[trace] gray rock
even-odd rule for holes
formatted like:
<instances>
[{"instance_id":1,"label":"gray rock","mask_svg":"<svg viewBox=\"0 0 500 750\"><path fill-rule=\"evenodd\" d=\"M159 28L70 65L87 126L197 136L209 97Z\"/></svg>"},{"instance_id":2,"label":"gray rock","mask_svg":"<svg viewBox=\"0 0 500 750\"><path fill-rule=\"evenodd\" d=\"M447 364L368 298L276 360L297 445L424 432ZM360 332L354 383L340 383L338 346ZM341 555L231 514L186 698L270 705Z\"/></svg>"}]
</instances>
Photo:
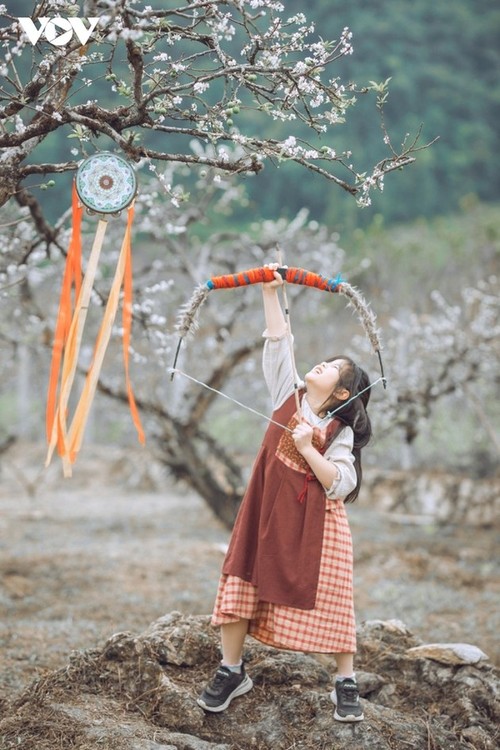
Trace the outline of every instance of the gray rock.
<instances>
[{"instance_id":1,"label":"gray rock","mask_svg":"<svg viewBox=\"0 0 500 750\"><path fill-rule=\"evenodd\" d=\"M452 665L456 665L477 664L482 661L487 661L488 657L483 651L474 645L462 643L433 643L431 644L426 644L408 649L407 654L409 658L424 658L434 660L443 664Z\"/></svg>"},{"instance_id":2,"label":"gray rock","mask_svg":"<svg viewBox=\"0 0 500 750\"><path fill-rule=\"evenodd\" d=\"M492 750L497 747L500 721L498 671L481 656L478 661L444 662L422 654L421 643L399 620L372 621L359 626L357 671L366 721L355 724L342 724L333 719L334 710L329 695L333 682L329 663L309 655L272 649L250 639L246 652L248 670L254 681L254 690L232 702L230 708L222 714L204 714L195 698L219 661L217 636L206 617L185 616L175 611L154 623L143 634L119 633L111 636L101 649L73 653L68 666L32 683L7 709L0 723L0 734L8 747L14 747L18 737L26 736L27 721L48 748L55 721L62 716L69 743L57 745L63 750L77 746L83 750L106 747L116 750L319 750L392 750L405 747L422 748L432 746L433 750ZM468 647L467 656L478 656L479 649ZM437 644L448 648L455 644Z\"/></svg>"}]
</instances>

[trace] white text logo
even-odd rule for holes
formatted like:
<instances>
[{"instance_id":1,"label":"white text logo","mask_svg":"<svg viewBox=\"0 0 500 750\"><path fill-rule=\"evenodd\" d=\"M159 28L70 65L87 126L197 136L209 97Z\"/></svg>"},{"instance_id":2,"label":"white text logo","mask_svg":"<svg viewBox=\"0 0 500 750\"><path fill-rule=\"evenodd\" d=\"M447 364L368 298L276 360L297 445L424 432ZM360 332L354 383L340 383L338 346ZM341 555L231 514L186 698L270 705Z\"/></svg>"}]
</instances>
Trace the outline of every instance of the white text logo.
<instances>
[{"instance_id":1,"label":"white text logo","mask_svg":"<svg viewBox=\"0 0 500 750\"><path fill-rule=\"evenodd\" d=\"M70 42L75 34L82 45L86 44L97 25L99 18L90 18L86 19L57 17L52 18L44 17L40 17L38 29L32 19L28 17L22 17L18 19L22 28L32 45L36 45L42 36L51 44L57 46L65 46ZM85 26L84 21L88 22L88 27ZM57 31L62 29L62 34Z\"/></svg>"}]
</instances>

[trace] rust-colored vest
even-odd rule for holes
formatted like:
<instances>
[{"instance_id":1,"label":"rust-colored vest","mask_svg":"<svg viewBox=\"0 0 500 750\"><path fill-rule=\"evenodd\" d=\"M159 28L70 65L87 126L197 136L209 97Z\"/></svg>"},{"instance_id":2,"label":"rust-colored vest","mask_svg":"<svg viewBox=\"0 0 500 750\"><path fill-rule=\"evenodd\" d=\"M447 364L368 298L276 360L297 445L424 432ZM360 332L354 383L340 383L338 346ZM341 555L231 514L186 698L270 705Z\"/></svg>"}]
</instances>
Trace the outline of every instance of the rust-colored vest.
<instances>
[{"instance_id":1,"label":"rust-colored vest","mask_svg":"<svg viewBox=\"0 0 500 750\"><path fill-rule=\"evenodd\" d=\"M325 512L325 491L294 446L292 448L284 430L276 424L270 423L254 465L251 477L238 514L223 567L223 573L240 577L256 586L259 600L306 610L314 608L320 564ZM287 425L295 416L295 400L293 394L273 415L273 420ZM336 419L328 426L325 439L316 447L322 452L342 427L342 423ZM297 466L302 463L301 470L296 470L287 465L287 455Z\"/></svg>"}]
</instances>

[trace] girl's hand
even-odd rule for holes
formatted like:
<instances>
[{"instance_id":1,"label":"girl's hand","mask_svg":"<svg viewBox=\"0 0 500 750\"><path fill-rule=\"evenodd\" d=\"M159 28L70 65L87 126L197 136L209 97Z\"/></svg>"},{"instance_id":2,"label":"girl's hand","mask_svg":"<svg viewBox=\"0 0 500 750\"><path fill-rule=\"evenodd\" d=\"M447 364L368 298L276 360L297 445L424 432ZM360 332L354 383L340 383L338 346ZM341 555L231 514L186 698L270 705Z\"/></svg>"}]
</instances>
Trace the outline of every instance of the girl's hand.
<instances>
[{"instance_id":1,"label":"girl's hand","mask_svg":"<svg viewBox=\"0 0 500 750\"><path fill-rule=\"evenodd\" d=\"M274 271L274 280L269 282L265 282L262 284L263 290L275 290L279 287L283 285L284 281L281 275L275 270L279 267L279 263L271 263L263 265L264 267Z\"/></svg>"},{"instance_id":2,"label":"girl's hand","mask_svg":"<svg viewBox=\"0 0 500 750\"><path fill-rule=\"evenodd\" d=\"M292 436L297 450L302 454L308 451L312 446L312 441L314 432L312 426L303 420L293 429Z\"/></svg>"}]
</instances>

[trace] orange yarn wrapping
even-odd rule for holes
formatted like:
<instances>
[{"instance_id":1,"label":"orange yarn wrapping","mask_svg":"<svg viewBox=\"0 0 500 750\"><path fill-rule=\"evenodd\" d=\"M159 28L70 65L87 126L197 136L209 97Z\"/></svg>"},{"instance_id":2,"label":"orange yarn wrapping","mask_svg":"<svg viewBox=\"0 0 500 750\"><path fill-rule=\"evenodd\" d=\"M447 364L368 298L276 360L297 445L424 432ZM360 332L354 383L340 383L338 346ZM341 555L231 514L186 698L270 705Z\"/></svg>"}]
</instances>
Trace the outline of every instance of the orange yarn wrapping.
<instances>
[{"instance_id":1,"label":"orange yarn wrapping","mask_svg":"<svg viewBox=\"0 0 500 750\"><path fill-rule=\"evenodd\" d=\"M212 277L206 284L209 289L216 289L233 288L252 284L272 281L274 278L274 271L268 268L263 267L246 270L238 273ZM277 269L286 282L314 287L324 291L338 292L341 284L340 278L330 279L319 274L313 273L301 268L291 267L284 267Z\"/></svg>"}]
</instances>

